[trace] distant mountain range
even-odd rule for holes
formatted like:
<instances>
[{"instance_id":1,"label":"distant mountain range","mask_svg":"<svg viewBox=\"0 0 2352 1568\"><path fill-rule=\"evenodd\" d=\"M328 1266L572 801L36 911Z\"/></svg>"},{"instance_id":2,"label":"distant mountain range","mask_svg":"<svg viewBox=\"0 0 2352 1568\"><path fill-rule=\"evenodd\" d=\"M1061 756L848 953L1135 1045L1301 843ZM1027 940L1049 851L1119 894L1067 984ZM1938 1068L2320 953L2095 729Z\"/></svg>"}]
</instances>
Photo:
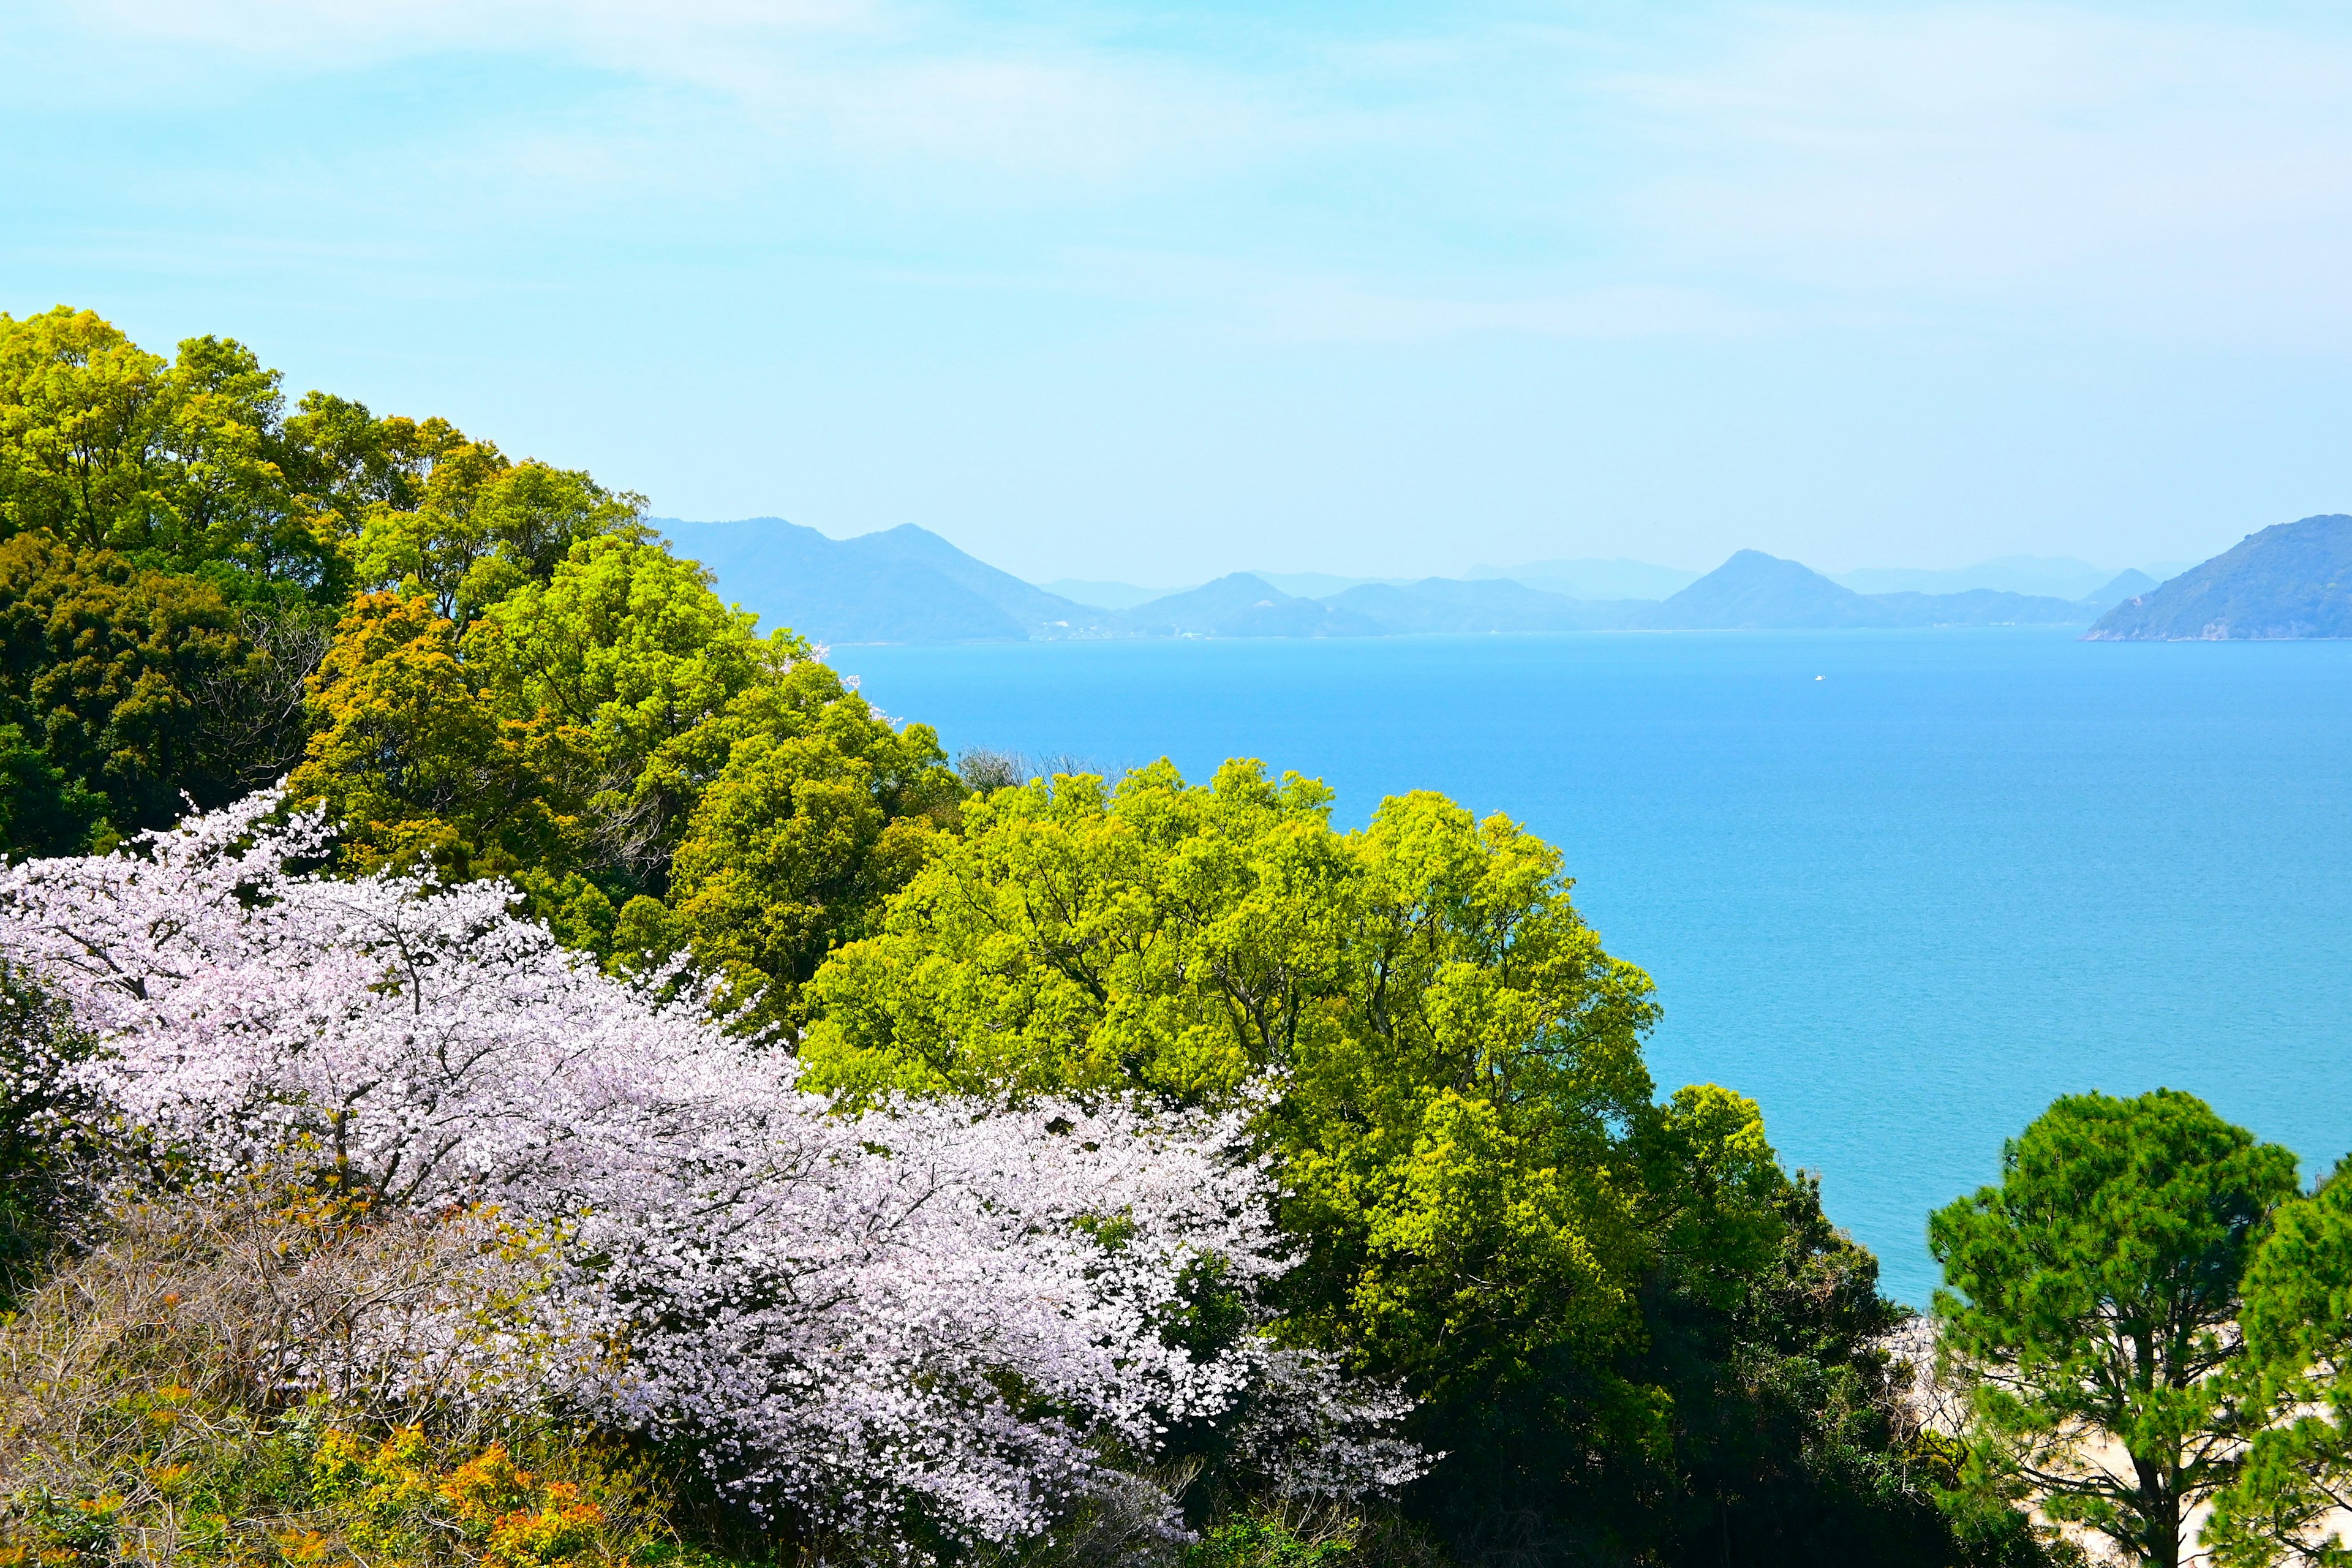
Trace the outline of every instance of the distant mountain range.
<instances>
[{"instance_id":1,"label":"distant mountain range","mask_svg":"<svg viewBox=\"0 0 2352 1568\"><path fill-rule=\"evenodd\" d=\"M1949 569L1865 568L1825 574L1833 582L1864 595L1905 592L1944 595L1984 589L2066 600L2111 603L2128 595L2113 592L2116 574L2074 558L2009 556ZM1663 600L1702 577L1702 572L1626 559L1544 559L1507 567L1480 563L1464 574L1470 580L1504 580L1578 600ZM1091 606L1124 610L1181 590L1114 582L1066 580L1042 584L1047 590ZM1409 587L1414 578L1372 579L1259 571L1251 574L1286 594L1323 598L1367 583ZM2151 563L2147 572L2126 574L2147 586L2188 568L2189 562Z\"/></svg>"},{"instance_id":2,"label":"distant mountain range","mask_svg":"<svg viewBox=\"0 0 2352 1568\"><path fill-rule=\"evenodd\" d=\"M1114 610L1129 608L1181 590L1164 587L1155 588L1120 582L1075 579L1062 579L1039 584L1044 590L1087 606Z\"/></svg>"},{"instance_id":3,"label":"distant mountain range","mask_svg":"<svg viewBox=\"0 0 2352 1568\"><path fill-rule=\"evenodd\" d=\"M2352 637L2352 516L2326 513L2259 531L2219 556L2113 606L2085 636L2089 640L2232 640Z\"/></svg>"},{"instance_id":4,"label":"distant mountain range","mask_svg":"<svg viewBox=\"0 0 2352 1568\"><path fill-rule=\"evenodd\" d=\"M2115 573L2073 558L2049 558L2017 555L1992 559L1969 567L1948 569L1865 568L1831 574L1842 585L1870 595L1907 592L1949 594L1982 588L2076 601L2095 597L2112 586ZM2189 567L2189 562L2150 563L2153 574L2133 573L2149 584Z\"/></svg>"},{"instance_id":5,"label":"distant mountain range","mask_svg":"<svg viewBox=\"0 0 2352 1568\"><path fill-rule=\"evenodd\" d=\"M973 558L931 532L910 524L841 542L776 517L726 522L652 520L681 555L701 562L714 573L723 596L759 615L768 626L784 626L823 643L999 641L1118 635L1117 616L1045 591Z\"/></svg>"},{"instance_id":6,"label":"distant mountain range","mask_svg":"<svg viewBox=\"0 0 2352 1568\"><path fill-rule=\"evenodd\" d=\"M1724 565L1645 612L1631 624L1652 629L1803 628L2081 624L2095 613L2084 603L1980 588L1955 594L1860 594L1796 563L1751 550L1736 552Z\"/></svg>"},{"instance_id":7,"label":"distant mountain range","mask_svg":"<svg viewBox=\"0 0 2352 1568\"><path fill-rule=\"evenodd\" d=\"M2127 571L2091 595L2073 600L1980 587L1956 593L1861 593L1796 563L1746 550L1703 576L1628 562L1555 562L1537 565L1581 572L1586 584L1628 584L1646 572L1689 579L1660 597L1580 597L1502 577L1381 581L1239 572L1202 585L1117 606L1088 603L1029 584L966 554L935 534L910 525L841 541L773 517L727 522L654 521L681 553L709 567L723 595L762 618L824 643L917 643L1138 637L1338 637L1586 631L2089 624L2109 605L2155 588L2153 578ZM1063 584L1097 593L1121 584Z\"/></svg>"},{"instance_id":8,"label":"distant mountain range","mask_svg":"<svg viewBox=\"0 0 2352 1568\"><path fill-rule=\"evenodd\" d=\"M1066 579L1041 584L1045 589L1087 605L1111 609L1130 608L1159 598L1190 591L1196 584L1155 588L1118 582ZM1290 595L1303 597L1326 597L1358 585L1375 583L1402 585L1417 580L1409 578L1370 579L1319 573L1282 573L1256 569L1244 573Z\"/></svg>"},{"instance_id":9,"label":"distant mountain range","mask_svg":"<svg viewBox=\"0 0 2352 1568\"><path fill-rule=\"evenodd\" d=\"M1697 580L1703 574L1696 571L1662 566L1632 559L1544 559L1507 568L1483 564L1473 567L1466 574L1472 580L1503 579L1571 598L1592 600L1662 600Z\"/></svg>"}]
</instances>

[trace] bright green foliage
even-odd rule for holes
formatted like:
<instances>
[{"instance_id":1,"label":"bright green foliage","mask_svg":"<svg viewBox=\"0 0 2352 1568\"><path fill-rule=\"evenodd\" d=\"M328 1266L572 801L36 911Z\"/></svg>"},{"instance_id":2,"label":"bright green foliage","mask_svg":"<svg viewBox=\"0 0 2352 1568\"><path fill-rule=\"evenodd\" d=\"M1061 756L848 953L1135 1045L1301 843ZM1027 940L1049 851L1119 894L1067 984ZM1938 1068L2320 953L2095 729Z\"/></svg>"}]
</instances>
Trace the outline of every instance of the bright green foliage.
<instances>
[{"instance_id":1,"label":"bright green foliage","mask_svg":"<svg viewBox=\"0 0 2352 1568\"><path fill-rule=\"evenodd\" d=\"M2341 1164L2313 1194L2281 1206L2245 1274L2242 1319L2250 1363L2243 1381L2263 1419L2242 1473L2219 1497L2204 1538L2222 1563L2253 1565L2289 1561L2340 1567L2352 1560L2342 1536L2344 1511L2352 1508L2352 1184Z\"/></svg>"},{"instance_id":2,"label":"bright green foliage","mask_svg":"<svg viewBox=\"0 0 2352 1568\"><path fill-rule=\"evenodd\" d=\"M429 477L439 458L467 445L466 437L446 420L436 417L418 421L397 416L377 418L363 404L314 390L304 396L282 426L288 441L287 471L299 490L335 514L345 534L355 533L377 510L409 511L422 504Z\"/></svg>"},{"instance_id":3,"label":"bright green foliage","mask_svg":"<svg viewBox=\"0 0 2352 1568\"><path fill-rule=\"evenodd\" d=\"M460 653L458 630L422 599L366 595L352 606L313 680L313 731L305 760L289 781L296 800L323 800L342 828L340 851L355 871L407 864L426 856L453 876L509 874L561 858L572 820L549 775L579 771L551 764L544 752L561 740L518 720L506 720L483 697Z\"/></svg>"},{"instance_id":4,"label":"bright green foliage","mask_svg":"<svg viewBox=\"0 0 2352 1568\"><path fill-rule=\"evenodd\" d=\"M677 939L734 980L737 997L753 1007L747 1019L796 1025L801 990L838 942L861 935L887 899L924 864L959 794L927 727L896 731L851 694L837 689L831 670L812 663L729 715L747 731L730 746L725 764L698 802L672 866L671 894Z\"/></svg>"},{"instance_id":5,"label":"bright green foliage","mask_svg":"<svg viewBox=\"0 0 2352 1568\"><path fill-rule=\"evenodd\" d=\"M213 337L187 339L171 362L141 349L94 313L60 307L19 321L0 314L0 536L46 531L76 549L121 551L152 567L211 572L236 598L273 589L331 596L341 580L340 529L320 497L303 494L297 480L310 468L283 419L279 378L240 343Z\"/></svg>"},{"instance_id":6,"label":"bright green foliage","mask_svg":"<svg viewBox=\"0 0 2352 1568\"><path fill-rule=\"evenodd\" d=\"M1389 800L1361 835L1333 832L1323 786L1295 775L1272 783L1255 763L1228 763L1207 788L1188 788L1164 762L1109 787L1088 776L1034 783L969 803L960 837L894 901L878 935L837 952L812 984L816 1020L803 1052L814 1083L854 1095L885 1089L1148 1093L1181 1104L1229 1100L1255 1080L1279 1082L1263 1122L1282 1160L1289 1228L1310 1242L1298 1326L1443 1397L1509 1374L1533 1347L1567 1340L1597 1352L1628 1330L1633 1280L1646 1255L1635 1153L1624 1129L1651 1116L1639 1035L1655 1014L1646 976L1608 956L1569 903L1554 851L1502 817L1481 822L1434 795Z\"/></svg>"},{"instance_id":7,"label":"bright green foliage","mask_svg":"<svg viewBox=\"0 0 2352 1568\"><path fill-rule=\"evenodd\" d=\"M492 444L466 442L447 431L447 444L437 447L414 507L408 510L380 504L366 516L355 550L361 584L428 597L440 616L463 623L520 588L546 581L576 542L604 534L643 539L641 496L608 493L583 472L561 470L532 461L510 465Z\"/></svg>"},{"instance_id":8,"label":"bright green foliage","mask_svg":"<svg viewBox=\"0 0 2352 1568\"><path fill-rule=\"evenodd\" d=\"M560 754L587 764L573 791L590 837L570 864L589 874L617 873L619 889L667 900L667 912L641 904L607 918L589 901L569 918L577 931L613 929L605 948L621 952L685 944L703 965L728 973L750 1019L792 1023L798 990L835 941L860 932L862 921L921 863L936 822L950 816L961 794L928 726L894 729L787 632L755 638L751 616L719 603L701 568L634 538L609 536L583 541L543 587L532 583L488 610L464 641L493 706L564 737Z\"/></svg>"},{"instance_id":9,"label":"bright green foliage","mask_svg":"<svg viewBox=\"0 0 2352 1568\"><path fill-rule=\"evenodd\" d=\"M1076 775L993 793L964 806L962 842L896 900L883 933L836 956L815 985L825 1016L803 1055L824 1084L852 1093L876 1089L1097 1093L1140 1090L1187 1104L1228 1097L1300 1032L1320 1038L1313 994L1339 986L1339 945L1331 889L1346 879L1321 786L1295 777L1271 786L1249 765L1228 766L1210 791L1187 790L1166 763L1130 777L1115 795L1097 778Z\"/></svg>"},{"instance_id":10,"label":"bright green foliage","mask_svg":"<svg viewBox=\"0 0 2352 1568\"><path fill-rule=\"evenodd\" d=\"M1640 1279L1669 1248L1715 1254L1725 1270L1768 1256L1780 1227L1765 1205L1778 1175L1751 1103L1707 1088L1653 1107L1639 1038L1655 1014L1646 976L1608 955L1571 907L1556 851L1502 816L1482 821L1433 794L1388 800L1362 833L1335 833L1322 785L1237 762L1193 789L1163 762L1110 787L1089 776L1034 783L967 803L961 834L893 900L878 934L837 952L814 981L808 1080L853 1098L887 1089L1149 1094L1174 1103L1216 1103L1263 1091L1260 1125L1282 1171L1286 1226L1307 1248L1293 1283L1291 1332L1346 1351L1432 1401L1427 1431L1437 1447L1486 1449L1481 1415L1519 1393L1558 1423L1650 1408L1610 1374L1612 1358L1640 1338Z\"/></svg>"},{"instance_id":11,"label":"bright green foliage","mask_svg":"<svg viewBox=\"0 0 2352 1568\"><path fill-rule=\"evenodd\" d=\"M120 834L165 825L179 816L184 790L205 808L215 807L277 776L299 746L299 714L289 701L274 709L257 699L276 687L299 691L299 672L283 667L293 654L278 636L278 619L232 605L204 579L143 570L110 552L75 552L45 534L0 541L0 739L12 728L19 742L0 742L9 849L53 853L79 849L103 819ZM22 755L24 742L37 747L37 758Z\"/></svg>"},{"instance_id":12,"label":"bright green foliage","mask_svg":"<svg viewBox=\"0 0 2352 1568\"><path fill-rule=\"evenodd\" d=\"M550 875L603 868L656 889L693 795L725 760L724 742L696 731L759 681L780 677L800 649L790 638L754 639L749 619L719 603L699 570L635 539L602 535L581 540L542 582L529 580L467 628L446 618L426 595L365 595L346 618L314 681L317 731L293 784L298 794L326 798L348 827L345 848L356 866L404 862L425 852L457 875Z\"/></svg>"},{"instance_id":13,"label":"bright green foliage","mask_svg":"<svg viewBox=\"0 0 2352 1568\"><path fill-rule=\"evenodd\" d=\"M1340 1568L1355 1554L1358 1522L1350 1518L1329 1521L1294 1520L1276 1510L1255 1510L1229 1516L1209 1526L1184 1552L1182 1568Z\"/></svg>"},{"instance_id":14,"label":"bright green foliage","mask_svg":"<svg viewBox=\"0 0 2352 1568\"><path fill-rule=\"evenodd\" d=\"M2041 1563L2041 1551L2014 1514L1991 1510L1982 1542L1957 1532L1934 1504L1935 1465L1915 1464L1878 1341L1899 1315L1876 1291L1875 1261L1829 1226L1811 1184L1781 1173L1752 1101L1709 1085L1654 1103L1640 1038L1656 1014L1646 976L1608 955L1573 910L1556 850L1503 816L1482 821L1434 794L1387 800L1362 832L1334 831L1321 784L1235 762L1197 788L1162 762L1117 784L1078 775L1001 788L966 802L961 827L889 903L876 933L836 950L811 982L803 1080L853 1101L885 1093L1144 1095L1172 1104L1248 1104L1282 1178L1284 1226L1302 1245L1284 1328L1421 1395L1416 1435L1449 1457L1415 1492L1412 1508L1467 1559L1771 1564ZM1244 1532L1201 1549L1236 1557L1289 1550Z\"/></svg>"},{"instance_id":15,"label":"bright green foliage","mask_svg":"<svg viewBox=\"0 0 2352 1568\"><path fill-rule=\"evenodd\" d=\"M10 534L43 529L86 548L142 542L163 479L163 431L168 362L140 348L93 313L60 308L20 321L0 316L0 515Z\"/></svg>"},{"instance_id":16,"label":"bright green foliage","mask_svg":"<svg viewBox=\"0 0 2352 1568\"><path fill-rule=\"evenodd\" d=\"M1932 1215L1929 1240L1951 1289L1936 1298L1948 1356L1970 1384L1979 1428L1978 1480L1989 1489L2033 1493L2052 1518L2076 1521L2113 1542L2129 1560L2176 1568L2187 1510L2232 1479L2250 1422L2233 1378L2242 1277L2266 1215L2296 1190L2294 1154L2223 1121L2195 1097L2162 1089L2125 1100L2095 1093L2061 1099L2004 1150L2002 1181Z\"/></svg>"},{"instance_id":17,"label":"bright green foliage","mask_svg":"<svg viewBox=\"0 0 2352 1568\"><path fill-rule=\"evenodd\" d=\"M469 569L488 574L465 602L486 604L511 576L491 562L542 575L575 536L631 524L643 502L604 491L584 475L508 461L489 443L472 443L445 420L375 416L362 404L313 391L287 415L279 375L232 339L189 338L170 360L142 349L95 313L61 307L18 321L0 314L0 538L44 531L75 549L118 551L149 568L208 575L231 599L280 602L292 594L329 605L348 596L356 570L368 586L415 581L455 611Z\"/></svg>"},{"instance_id":18,"label":"bright green foliage","mask_svg":"<svg viewBox=\"0 0 2352 1568\"><path fill-rule=\"evenodd\" d=\"M229 339L189 338L172 360L143 351L96 314L60 308L19 321L0 314L0 851L59 852L173 820L187 794L206 808L278 781L302 754L303 688L351 586L362 525L411 516L463 476L433 485L444 457L488 452L494 469L482 515L491 577L560 553L572 533L625 523L634 499L607 497L579 476L506 463L441 421L375 417L362 405L313 392L286 415L278 374Z\"/></svg>"},{"instance_id":19,"label":"bright green foliage","mask_svg":"<svg viewBox=\"0 0 2352 1568\"><path fill-rule=\"evenodd\" d=\"M451 875L511 877L563 940L620 960L688 947L702 964L728 975L747 1021L793 1023L798 989L825 952L914 870L933 826L961 795L928 727L889 725L787 633L754 637L751 617L719 602L701 569L625 531L587 534L461 627L425 595L365 595L352 607L317 675L310 754L290 782L298 798L322 798L345 826L343 855L356 869L430 858ZM519 571L530 563L520 549L483 559Z\"/></svg>"},{"instance_id":20,"label":"bright green foliage","mask_svg":"<svg viewBox=\"0 0 2352 1568\"><path fill-rule=\"evenodd\" d=\"M782 679L807 648L787 633L757 639L751 616L719 602L701 568L633 537L587 537L550 569L548 581L527 580L466 633L463 651L488 699L500 712L562 734L585 770L572 784L588 809L608 825L609 850L623 863L648 867L667 860L681 820L703 782L725 761L724 740L701 727L746 691Z\"/></svg>"}]
</instances>

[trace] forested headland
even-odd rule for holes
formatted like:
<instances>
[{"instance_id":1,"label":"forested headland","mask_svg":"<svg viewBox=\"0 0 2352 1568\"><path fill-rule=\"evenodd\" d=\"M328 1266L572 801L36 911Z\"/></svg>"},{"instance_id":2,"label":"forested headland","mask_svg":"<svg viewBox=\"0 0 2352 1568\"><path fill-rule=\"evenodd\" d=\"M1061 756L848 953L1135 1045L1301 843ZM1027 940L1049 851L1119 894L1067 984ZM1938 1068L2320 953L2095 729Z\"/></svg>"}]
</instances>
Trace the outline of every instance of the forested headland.
<instances>
[{"instance_id":1,"label":"forested headland","mask_svg":"<svg viewBox=\"0 0 2352 1568\"><path fill-rule=\"evenodd\" d=\"M2205 1521L2238 1563L2318 1550L2352 1459L2336 1370L2352 1334L2352 1236L2341 1194L2184 1096L2064 1100L2011 1148L2003 1182L1935 1218L1950 1293L1924 1335L1733 1088L1654 1085L1642 1051L1659 998L1579 917L1559 851L1514 822L1416 792L1343 830L1316 780L1240 759L1195 782L1163 763L1116 778L1038 772L879 715L791 630L762 631L646 523L644 499L454 427L282 382L231 339L149 353L87 310L0 321L0 1563L1161 1564L1211 1567L2064 1563L2101 1539L2151 1563ZM2133 1490L2084 1480L2101 1443L2128 1453Z\"/></svg>"}]
</instances>

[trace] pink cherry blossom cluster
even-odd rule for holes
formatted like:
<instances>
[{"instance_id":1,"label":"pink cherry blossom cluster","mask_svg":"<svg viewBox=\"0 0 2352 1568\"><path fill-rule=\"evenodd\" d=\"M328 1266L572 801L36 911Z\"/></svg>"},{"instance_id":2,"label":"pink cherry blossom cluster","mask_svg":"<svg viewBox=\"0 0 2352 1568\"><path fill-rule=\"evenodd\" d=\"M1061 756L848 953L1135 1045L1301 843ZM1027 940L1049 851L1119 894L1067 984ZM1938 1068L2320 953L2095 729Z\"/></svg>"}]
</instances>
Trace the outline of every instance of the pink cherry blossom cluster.
<instances>
[{"instance_id":1,"label":"pink cherry blossom cluster","mask_svg":"<svg viewBox=\"0 0 2352 1568\"><path fill-rule=\"evenodd\" d=\"M789 1054L715 1026L699 994L610 978L510 911L511 889L497 882L443 886L423 873L342 880L303 872L331 839L321 821L265 794L103 857L29 862L0 876L0 946L61 995L105 1048L81 1070L116 1114L202 1168L230 1177L300 1150L418 1213L480 1205L565 1238L547 1313L605 1353L553 1358L568 1395L657 1435L693 1443L725 1484L844 1529L871 1526L916 1503L950 1533L1000 1542L1036 1531L1108 1477L1106 1456L1149 1460L1171 1424L1225 1419L1265 1435L1263 1466L1287 1489L1346 1494L1410 1479L1420 1458L1386 1432L1402 1403L1345 1384L1321 1358L1274 1351L1258 1336L1207 1350L1175 1345L1164 1331L1206 1270L1253 1298L1288 1261L1238 1118L1049 1105L1014 1110L956 1101L908 1102L849 1118L798 1087Z\"/></svg>"}]
</instances>

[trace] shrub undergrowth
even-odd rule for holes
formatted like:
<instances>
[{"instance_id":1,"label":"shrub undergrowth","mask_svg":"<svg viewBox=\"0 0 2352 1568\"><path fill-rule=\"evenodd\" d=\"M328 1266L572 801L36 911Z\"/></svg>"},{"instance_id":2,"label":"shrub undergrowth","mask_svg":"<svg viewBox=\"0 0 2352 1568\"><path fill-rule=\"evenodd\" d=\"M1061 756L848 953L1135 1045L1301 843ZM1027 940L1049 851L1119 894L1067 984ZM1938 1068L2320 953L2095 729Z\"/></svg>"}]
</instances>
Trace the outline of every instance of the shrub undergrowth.
<instances>
[{"instance_id":1,"label":"shrub undergrowth","mask_svg":"<svg viewBox=\"0 0 2352 1568\"><path fill-rule=\"evenodd\" d=\"M60 1266L0 1322L0 1567L131 1563L482 1565L486 1568L723 1561L680 1543L667 1522L666 1474L656 1458L554 1412L457 1395L456 1385L409 1375L425 1359L400 1335L408 1311L482 1257L516 1245L465 1215L382 1220L307 1192L252 1184L225 1194L121 1206L110 1214L102 1240ZM485 1363L444 1356L445 1369Z\"/></svg>"}]
</instances>

